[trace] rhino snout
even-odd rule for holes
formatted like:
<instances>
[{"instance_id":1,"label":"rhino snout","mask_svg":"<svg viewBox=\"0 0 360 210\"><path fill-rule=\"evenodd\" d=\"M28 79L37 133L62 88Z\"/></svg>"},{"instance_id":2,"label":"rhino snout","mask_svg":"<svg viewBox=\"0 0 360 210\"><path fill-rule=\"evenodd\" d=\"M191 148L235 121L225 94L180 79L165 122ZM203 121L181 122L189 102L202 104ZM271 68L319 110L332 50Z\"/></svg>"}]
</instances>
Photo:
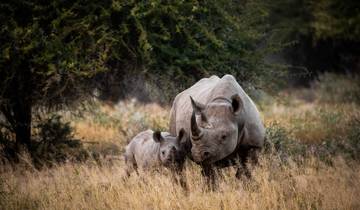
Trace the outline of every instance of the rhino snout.
<instances>
[{"instance_id":1,"label":"rhino snout","mask_svg":"<svg viewBox=\"0 0 360 210\"><path fill-rule=\"evenodd\" d=\"M211 158L211 154L210 151L203 151L199 152L192 152L194 160L198 163L205 162Z\"/></svg>"},{"instance_id":2,"label":"rhino snout","mask_svg":"<svg viewBox=\"0 0 360 210\"><path fill-rule=\"evenodd\" d=\"M174 147L173 146L170 150L166 159L166 162L170 163L171 162L176 162L182 159L183 155L184 156L181 151L179 151Z\"/></svg>"},{"instance_id":3,"label":"rhino snout","mask_svg":"<svg viewBox=\"0 0 360 210\"><path fill-rule=\"evenodd\" d=\"M210 157L210 152L205 151L205 152L202 153L203 158L205 159L209 157Z\"/></svg>"}]
</instances>

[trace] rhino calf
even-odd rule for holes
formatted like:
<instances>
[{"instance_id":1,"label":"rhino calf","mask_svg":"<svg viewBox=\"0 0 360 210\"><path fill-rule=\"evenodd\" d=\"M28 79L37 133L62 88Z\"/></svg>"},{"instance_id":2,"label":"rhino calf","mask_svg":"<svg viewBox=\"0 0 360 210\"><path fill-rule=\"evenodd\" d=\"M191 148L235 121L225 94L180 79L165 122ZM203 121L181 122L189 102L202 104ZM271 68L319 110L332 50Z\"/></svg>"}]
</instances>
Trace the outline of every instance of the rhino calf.
<instances>
[{"instance_id":1,"label":"rhino calf","mask_svg":"<svg viewBox=\"0 0 360 210\"><path fill-rule=\"evenodd\" d=\"M128 176L133 171L138 169L145 170L155 169L162 166L175 170L181 171L184 163L186 154L184 152L181 146L181 143L186 136L184 129L181 129L176 137L171 135L167 132L164 132L148 130L142 132L136 135L126 147L125 156L125 162L127 166L126 172Z\"/></svg>"}]
</instances>

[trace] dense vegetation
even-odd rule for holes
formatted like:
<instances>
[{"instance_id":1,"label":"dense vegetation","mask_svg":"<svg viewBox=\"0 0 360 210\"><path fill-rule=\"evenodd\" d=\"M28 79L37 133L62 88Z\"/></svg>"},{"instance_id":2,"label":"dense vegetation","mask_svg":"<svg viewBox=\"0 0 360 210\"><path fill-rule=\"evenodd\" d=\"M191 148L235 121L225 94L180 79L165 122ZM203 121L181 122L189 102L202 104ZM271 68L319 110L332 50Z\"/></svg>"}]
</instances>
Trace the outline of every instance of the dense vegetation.
<instances>
[{"instance_id":1,"label":"dense vegetation","mask_svg":"<svg viewBox=\"0 0 360 210\"><path fill-rule=\"evenodd\" d=\"M306 79L313 78L319 72L330 71L344 73L359 73L359 68L360 38L359 34L360 30L360 20L359 16L360 2L352 0L278 0L269 2L271 26L280 29L280 35L283 39L294 42L284 53L286 60L292 64L292 73L296 75L300 69L306 69L309 74L304 76ZM294 81L300 78L293 78ZM302 83L307 80L300 80Z\"/></svg>"},{"instance_id":2,"label":"dense vegetation","mask_svg":"<svg viewBox=\"0 0 360 210\"><path fill-rule=\"evenodd\" d=\"M104 1L97 3L90 1L53 1L39 1L13 1L0 4L1 14L0 19L3 24L0 32L1 54L0 63L1 79L0 83L1 91L0 95L2 120L2 126L15 135L16 140L15 151L24 146L31 151L31 123L38 109L49 108L59 108L76 103L93 94L107 94L116 99L117 95L109 90L114 89L114 84L121 83L115 88L123 97L127 92L120 81L125 78L144 78L163 91L161 101L169 101L179 89L187 86L202 77L214 74L232 73L241 80L251 81L269 73L268 66L264 64L263 58L268 49L266 39L269 30L265 23L266 14L261 3L256 1L243 2L235 1L211 1L207 2L197 1ZM266 44L262 47L257 47L261 42Z\"/></svg>"}]
</instances>

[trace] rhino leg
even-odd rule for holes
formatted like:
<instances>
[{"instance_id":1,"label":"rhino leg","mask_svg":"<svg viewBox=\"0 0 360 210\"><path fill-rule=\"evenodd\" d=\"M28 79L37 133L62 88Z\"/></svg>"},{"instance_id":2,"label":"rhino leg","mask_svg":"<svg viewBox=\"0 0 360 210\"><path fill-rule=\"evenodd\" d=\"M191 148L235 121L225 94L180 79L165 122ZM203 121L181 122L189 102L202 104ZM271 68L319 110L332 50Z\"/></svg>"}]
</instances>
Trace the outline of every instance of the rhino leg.
<instances>
[{"instance_id":1,"label":"rhino leg","mask_svg":"<svg viewBox=\"0 0 360 210\"><path fill-rule=\"evenodd\" d=\"M129 177L132 172L135 171L137 172L137 167L136 160L135 160L133 155L131 153L127 153L127 155L126 153L124 157L125 159L126 168L125 171L127 176Z\"/></svg>"},{"instance_id":2,"label":"rhino leg","mask_svg":"<svg viewBox=\"0 0 360 210\"><path fill-rule=\"evenodd\" d=\"M239 179L243 176L244 176L249 179L251 178L251 172L249 169L247 164L250 162L253 165L257 165L258 163L258 155L260 151L260 148L256 147L244 147L239 150L239 154L240 162L236 173L236 177Z\"/></svg>"},{"instance_id":3,"label":"rhino leg","mask_svg":"<svg viewBox=\"0 0 360 210\"><path fill-rule=\"evenodd\" d=\"M244 176L245 177L249 179L251 178L251 173L249 169L246 164L246 163L241 162L238 168L237 169L236 176L235 174L236 178L238 178L239 179Z\"/></svg>"},{"instance_id":4,"label":"rhino leg","mask_svg":"<svg viewBox=\"0 0 360 210\"><path fill-rule=\"evenodd\" d=\"M251 148L249 152L249 156L251 163L251 164L256 165L258 165L259 161L258 160L259 154L261 150L261 148L256 147L252 147L254 148Z\"/></svg>"},{"instance_id":5,"label":"rhino leg","mask_svg":"<svg viewBox=\"0 0 360 210\"><path fill-rule=\"evenodd\" d=\"M207 166L202 166L202 174L206 179L206 183L208 187L209 190L214 191L215 191L217 187L216 186L216 176L215 171L213 166L211 166L205 165Z\"/></svg>"},{"instance_id":6,"label":"rhino leg","mask_svg":"<svg viewBox=\"0 0 360 210\"><path fill-rule=\"evenodd\" d=\"M189 190L187 183L186 177L183 171L183 166L181 169L177 170L173 170L172 174L173 176L173 180L174 178L175 183L179 184L186 192Z\"/></svg>"}]
</instances>

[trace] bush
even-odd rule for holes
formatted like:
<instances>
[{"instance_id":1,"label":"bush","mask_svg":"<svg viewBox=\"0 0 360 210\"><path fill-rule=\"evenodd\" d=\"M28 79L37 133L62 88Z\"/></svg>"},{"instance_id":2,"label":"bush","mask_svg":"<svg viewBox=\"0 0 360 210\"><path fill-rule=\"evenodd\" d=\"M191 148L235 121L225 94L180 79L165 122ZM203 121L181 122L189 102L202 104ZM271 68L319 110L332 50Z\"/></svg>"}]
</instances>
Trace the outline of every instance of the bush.
<instances>
[{"instance_id":1,"label":"bush","mask_svg":"<svg viewBox=\"0 0 360 210\"><path fill-rule=\"evenodd\" d=\"M306 156L306 145L304 144L299 143L296 139L292 138L290 134L286 129L282 127L277 123L275 122L266 128L266 136L265 149L265 153L275 153L280 156L281 160L286 160L290 157L294 158L294 160L299 160Z\"/></svg>"},{"instance_id":2,"label":"bush","mask_svg":"<svg viewBox=\"0 0 360 210\"><path fill-rule=\"evenodd\" d=\"M69 124L70 123L62 123L60 115L54 115L42 121L34 128L38 131L37 135L33 138L34 143L30 151L33 160L36 167L47 166L51 166L55 163L63 163L67 161L85 161L88 157L88 153L84 148L80 140L74 139L73 135L73 131Z\"/></svg>"},{"instance_id":3,"label":"bush","mask_svg":"<svg viewBox=\"0 0 360 210\"><path fill-rule=\"evenodd\" d=\"M351 122L350 127L349 133L347 138L349 143L348 152L351 158L358 160L360 160L360 118L356 118Z\"/></svg>"},{"instance_id":4,"label":"bush","mask_svg":"<svg viewBox=\"0 0 360 210\"><path fill-rule=\"evenodd\" d=\"M5 129L0 129L0 163L3 164L7 163L8 162L17 162L18 160L18 158L16 154L16 146L15 142L12 137L10 133Z\"/></svg>"},{"instance_id":5,"label":"bush","mask_svg":"<svg viewBox=\"0 0 360 210\"><path fill-rule=\"evenodd\" d=\"M276 123L272 123L266 130L265 154L277 154L283 162L290 158L298 162L311 156L315 156L324 162L331 165L335 156L341 156L348 160L360 160L360 119L356 117L347 124L347 135L329 136L321 143L316 143L308 144L302 143L298 140L292 137L290 132Z\"/></svg>"},{"instance_id":6,"label":"bush","mask_svg":"<svg viewBox=\"0 0 360 210\"><path fill-rule=\"evenodd\" d=\"M356 117L355 118L351 120L348 124L347 135L345 136L338 136L333 138L329 138L323 143L319 153L320 157L330 156L341 155L346 158L349 159L356 160L360 160L360 118Z\"/></svg>"}]
</instances>

